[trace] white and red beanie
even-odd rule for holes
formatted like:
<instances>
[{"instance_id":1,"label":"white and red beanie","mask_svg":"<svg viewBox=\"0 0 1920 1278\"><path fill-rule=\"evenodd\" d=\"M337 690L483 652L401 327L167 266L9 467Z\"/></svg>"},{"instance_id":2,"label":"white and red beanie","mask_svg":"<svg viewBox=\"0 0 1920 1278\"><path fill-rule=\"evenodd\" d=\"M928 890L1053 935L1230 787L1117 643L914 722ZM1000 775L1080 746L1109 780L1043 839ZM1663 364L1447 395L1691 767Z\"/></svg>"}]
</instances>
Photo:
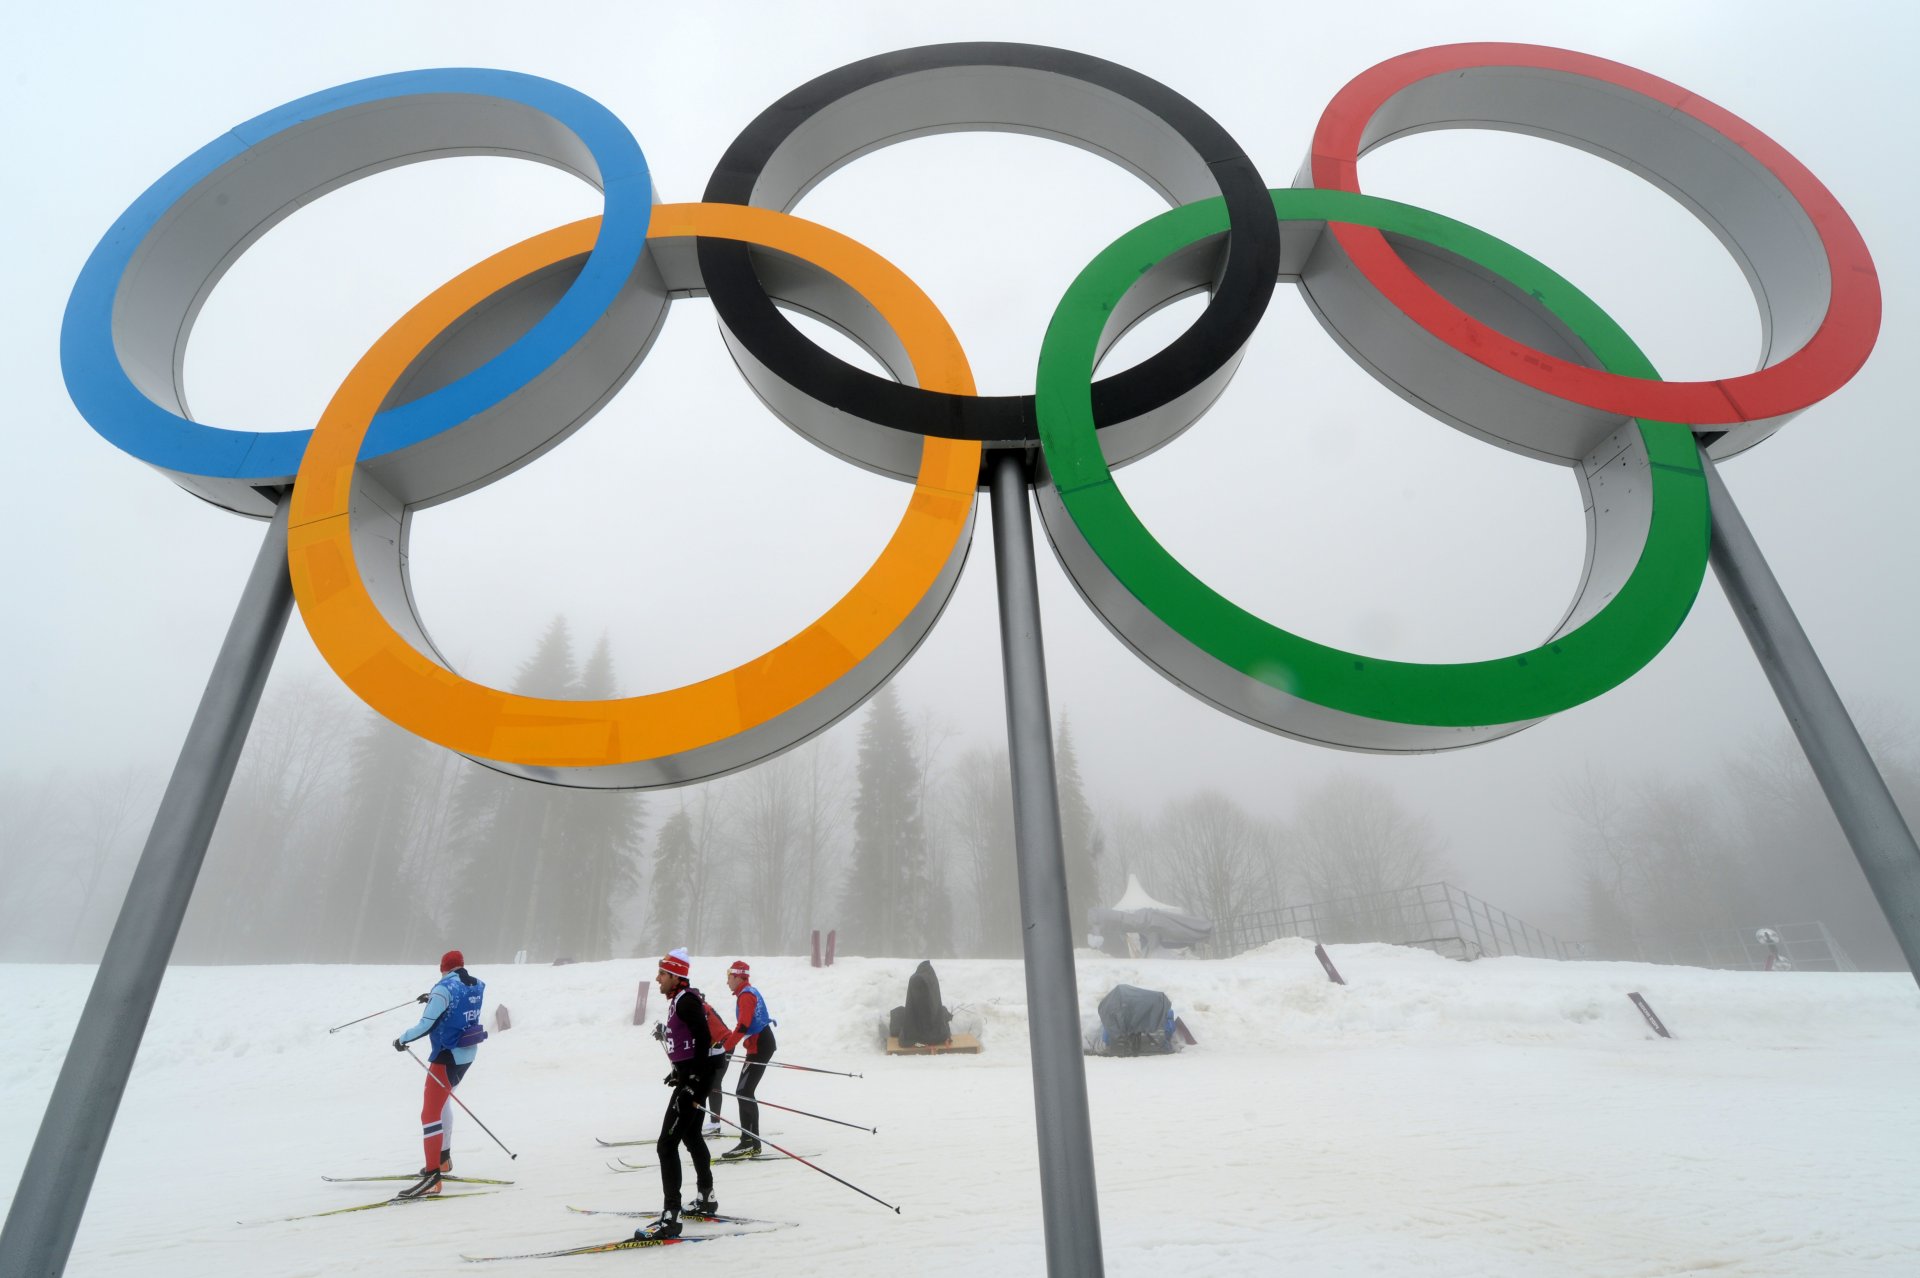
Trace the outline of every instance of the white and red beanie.
<instances>
[{"instance_id":1,"label":"white and red beanie","mask_svg":"<svg viewBox=\"0 0 1920 1278\"><path fill-rule=\"evenodd\" d=\"M750 978L750 970L748 962L743 959L734 961L728 970L730 976L737 975L743 978Z\"/></svg>"},{"instance_id":2,"label":"white and red beanie","mask_svg":"<svg viewBox=\"0 0 1920 1278\"><path fill-rule=\"evenodd\" d=\"M686 948L675 948L660 961L659 970L682 980L688 979L690 974L690 959Z\"/></svg>"}]
</instances>

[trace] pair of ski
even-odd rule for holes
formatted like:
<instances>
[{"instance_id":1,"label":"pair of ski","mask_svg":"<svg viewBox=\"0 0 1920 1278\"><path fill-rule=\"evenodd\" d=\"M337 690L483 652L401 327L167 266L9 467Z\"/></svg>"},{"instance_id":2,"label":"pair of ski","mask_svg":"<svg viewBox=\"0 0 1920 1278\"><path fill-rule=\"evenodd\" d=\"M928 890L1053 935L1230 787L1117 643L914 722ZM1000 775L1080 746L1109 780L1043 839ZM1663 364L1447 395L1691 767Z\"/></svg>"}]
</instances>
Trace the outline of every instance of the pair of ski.
<instances>
[{"instance_id":1,"label":"pair of ski","mask_svg":"<svg viewBox=\"0 0 1920 1278\"><path fill-rule=\"evenodd\" d=\"M415 1203L446 1201L495 1193L497 1189L444 1194L400 1195L376 1201L314 1213L277 1218L268 1221L240 1222L261 1224L280 1223L334 1216ZM421 1179L416 1173L389 1175L348 1177L322 1177L323 1181L334 1183L399 1182L416 1183ZM484 1178L441 1175L441 1182L501 1186L513 1185L513 1181Z\"/></svg>"},{"instance_id":2,"label":"pair of ski","mask_svg":"<svg viewBox=\"0 0 1920 1278\"><path fill-rule=\"evenodd\" d=\"M748 1156L730 1158L722 1156L711 1158L711 1165L716 1166L737 1163L776 1161L790 1160L788 1155L765 1149L763 1152ZM657 1169L658 1163L632 1163L625 1159L617 1159L607 1164L609 1170L619 1173L626 1173Z\"/></svg>"},{"instance_id":3,"label":"pair of ski","mask_svg":"<svg viewBox=\"0 0 1920 1278\"><path fill-rule=\"evenodd\" d=\"M647 1138L643 1139L610 1141L596 1137L596 1143L605 1148L616 1148L642 1146L652 1146L657 1144L657 1138ZM721 1139L720 1135L713 1133L706 1133L706 1139L711 1140Z\"/></svg>"},{"instance_id":4,"label":"pair of ski","mask_svg":"<svg viewBox=\"0 0 1920 1278\"><path fill-rule=\"evenodd\" d=\"M682 1220L732 1226L757 1226L761 1228L734 1228L725 1232L652 1239L630 1237L625 1239L538 1252L488 1256L462 1255L462 1260L471 1263L485 1263L498 1261L544 1259L661 1247L751 1235L779 1228L796 1227L794 1223L726 1215L684 1212ZM589 1209L569 1206L569 1211L584 1215L652 1219L657 1213L641 1211L616 1211Z\"/></svg>"}]
</instances>

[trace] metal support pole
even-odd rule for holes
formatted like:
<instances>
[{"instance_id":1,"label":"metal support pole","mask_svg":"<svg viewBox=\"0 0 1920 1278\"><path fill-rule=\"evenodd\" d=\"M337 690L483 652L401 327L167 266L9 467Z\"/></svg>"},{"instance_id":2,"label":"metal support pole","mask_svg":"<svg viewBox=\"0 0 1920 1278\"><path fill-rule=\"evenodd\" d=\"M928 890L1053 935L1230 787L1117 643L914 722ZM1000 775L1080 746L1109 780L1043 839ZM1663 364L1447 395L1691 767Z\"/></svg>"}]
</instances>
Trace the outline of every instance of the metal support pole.
<instances>
[{"instance_id":1,"label":"metal support pole","mask_svg":"<svg viewBox=\"0 0 1920 1278\"><path fill-rule=\"evenodd\" d=\"M53 1278L63 1272L168 961L293 603L287 561L287 502L283 499L267 530L157 813L54 1088L0 1238L0 1274L7 1278Z\"/></svg>"},{"instance_id":2,"label":"metal support pole","mask_svg":"<svg viewBox=\"0 0 1920 1278\"><path fill-rule=\"evenodd\" d=\"M989 472L1008 732L1047 1267L1049 1278L1099 1278L1104 1272L1073 952L1074 925L1069 912L1025 461L1016 452L1003 451L992 457Z\"/></svg>"},{"instance_id":3,"label":"metal support pole","mask_svg":"<svg viewBox=\"0 0 1920 1278\"><path fill-rule=\"evenodd\" d=\"M1715 466L1702 447L1701 458L1709 490L1712 525L1710 561L1903 952L1916 981L1920 983L1920 850L1884 781Z\"/></svg>"}]
</instances>

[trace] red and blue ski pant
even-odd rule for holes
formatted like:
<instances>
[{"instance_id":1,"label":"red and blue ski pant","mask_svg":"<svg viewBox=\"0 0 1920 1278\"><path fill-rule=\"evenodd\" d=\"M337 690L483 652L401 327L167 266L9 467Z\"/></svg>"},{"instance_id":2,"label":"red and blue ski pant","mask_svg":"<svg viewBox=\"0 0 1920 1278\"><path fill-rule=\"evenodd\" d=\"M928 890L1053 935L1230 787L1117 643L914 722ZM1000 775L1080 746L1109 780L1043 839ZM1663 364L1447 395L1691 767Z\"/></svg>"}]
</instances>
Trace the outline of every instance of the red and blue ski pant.
<instances>
[{"instance_id":1,"label":"red and blue ski pant","mask_svg":"<svg viewBox=\"0 0 1920 1278\"><path fill-rule=\"evenodd\" d=\"M451 1051L443 1050L432 1058L425 1081L421 1119L425 1160L423 1169L437 1169L441 1162L443 1150L450 1150L450 1136L455 1106L450 1097L470 1066L453 1062Z\"/></svg>"}]
</instances>

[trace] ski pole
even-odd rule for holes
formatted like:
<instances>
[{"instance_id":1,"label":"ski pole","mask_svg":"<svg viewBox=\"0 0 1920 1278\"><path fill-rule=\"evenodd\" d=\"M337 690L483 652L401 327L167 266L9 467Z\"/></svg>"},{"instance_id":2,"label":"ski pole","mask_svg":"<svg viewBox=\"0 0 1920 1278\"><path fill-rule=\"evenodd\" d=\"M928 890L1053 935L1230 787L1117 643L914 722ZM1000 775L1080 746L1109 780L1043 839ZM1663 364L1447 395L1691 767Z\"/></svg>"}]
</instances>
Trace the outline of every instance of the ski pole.
<instances>
[{"instance_id":1,"label":"ski pole","mask_svg":"<svg viewBox=\"0 0 1920 1278\"><path fill-rule=\"evenodd\" d=\"M774 1149L786 1157L802 1164L872 1200L900 1214L901 1208L885 1201L802 1157L791 1152L757 1135L748 1132L738 1124L702 1106L696 1105L699 1111L742 1132L744 1136Z\"/></svg>"},{"instance_id":2,"label":"ski pole","mask_svg":"<svg viewBox=\"0 0 1920 1278\"><path fill-rule=\"evenodd\" d=\"M491 1138L509 1155L510 1159L517 1160L517 1155L510 1150L500 1140L449 1087L448 1095ZM417 1057L410 1047L405 1048L406 1054L431 1075L431 1068Z\"/></svg>"},{"instance_id":3,"label":"ski pole","mask_svg":"<svg viewBox=\"0 0 1920 1278\"><path fill-rule=\"evenodd\" d=\"M861 1074L823 1069L773 1060L761 1062L770 1067L861 1079L865 1076Z\"/></svg>"},{"instance_id":4,"label":"ski pole","mask_svg":"<svg viewBox=\"0 0 1920 1278\"><path fill-rule=\"evenodd\" d=\"M418 998L411 998L400 1004L328 1029L329 1034L335 1033L339 1030L364 1021L410 1005L420 1001Z\"/></svg>"},{"instance_id":5,"label":"ski pole","mask_svg":"<svg viewBox=\"0 0 1920 1278\"><path fill-rule=\"evenodd\" d=\"M872 1128L815 1114L802 1110L785 1106L751 1096L743 1096L737 1093L722 1091L722 1095L754 1103L786 1112L877 1134L877 1128Z\"/></svg>"}]
</instances>

